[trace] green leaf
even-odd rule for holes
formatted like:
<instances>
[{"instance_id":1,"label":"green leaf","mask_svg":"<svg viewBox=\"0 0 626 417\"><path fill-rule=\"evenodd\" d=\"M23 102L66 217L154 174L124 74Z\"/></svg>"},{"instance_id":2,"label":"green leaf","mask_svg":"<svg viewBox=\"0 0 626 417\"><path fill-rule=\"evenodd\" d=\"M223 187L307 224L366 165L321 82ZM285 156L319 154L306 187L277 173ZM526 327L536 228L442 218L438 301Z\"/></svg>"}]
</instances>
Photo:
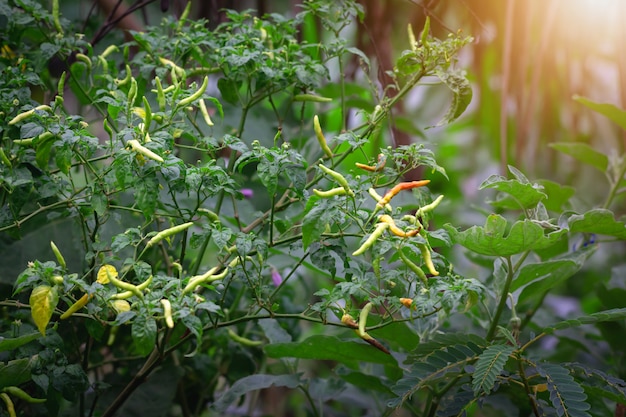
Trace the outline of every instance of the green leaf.
<instances>
[{"instance_id":1,"label":"green leaf","mask_svg":"<svg viewBox=\"0 0 626 417\"><path fill-rule=\"evenodd\" d=\"M626 111L617 107L612 104L604 103L600 103L594 102L582 96L574 95L573 99L578 102L584 105L594 111L603 115L621 127L621 128L626 130Z\"/></svg>"},{"instance_id":2,"label":"green leaf","mask_svg":"<svg viewBox=\"0 0 626 417\"><path fill-rule=\"evenodd\" d=\"M476 396L483 394L488 395L493 388L496 379L502 371L511 354L515 350L515 346L503 345L493 345L488 347L479 357L476 363L472 384L473 390Z\"/></svg>"},{"instance_id":3,"label":"green leaf","mask_svg":"<svg viewBox=\"0 0 626 417\"><path fill-rule=\"evenodd\" d=\"M593 324L603 322L618 321L626 318L626 308L618 308L594 313L576 318L563 321L542 329L542 333L550 334L558 330L562 330L587 324Z\"/></svg>"},{"instance_id":4,"label":"green leaf","mask_svg":"<svg viewBox=\"0 0 626 417\"><path fill-rule=\"evenodd\" d=\"M38 141L36 145L36 154L35 159L38 167L47 172L52 147L56 138L57 137L53 136L42 141Z\"/></svg>"},{"instance_id":5,"label":"green leaf","mask_svg":"<svg viewBox=\"0 0 626 417\"><path fill-rule=\"evenodd\" d=\"M296 388L301 383L299 375L277 375L257 374L238 379L211 407L219 413L224 413L228 407L236 401L240 396L252 391L269 388L272 386L285 387L292 389Z\"/></svg>"},{"instance_id":6,"label":"green leaf","mask_svg":"<svg viewBox=\"0 0 626 417\"><path fill-rule=\"evenodd\" d=\"M510 291L512 292L530 283L536 283L546 279L550 282L542 289L547 290L559 284L566 279L570 277L580 269L584 263L594 251L594 247L590 246L581 250L542 262L525 264L517 273L511 285Z\"/></svg>"},{"instance_id":7,"label":"green leaf","mask_svg":"<svg viewBox=\"0 0 626 417\"><path fill-rule=\"evenodd\" d=\"M446 72L438 70L435 75L453 92L453 97L451 104L443 118L436 124L436 127L442 126L452 122L461 116L471 102L473 94L470 83L463 73L455 72Z\"/></svg>"},{"instance_id":8,"label":"green leaf","mask_svg":"<svg viewBox=\"0 0 626 417\"><path fill-rule=\"evenodd\" d=\"M541 186L527 182L523 182L517 179L510 180L504 177L497 175L492 175L480 185L479 189L492 188L509 195L499 198L495 201L490 202L492 206L508 209L527 209L535 207L540 202L547 198L547 195L541 190Z\"/></svg>"},{"instance_id":9,"label":"green leaf","mask_svg":"<svg viewBox=\"0 0 626 417\"><path fill-rule=\"evenodd\" d=\"M359 361L374 363L393 365L397 365L396 360L391 356L367 344L353 341L344 341L334 336L314 335L301 342L281 343L264 346L264 349L267 355L273 358L292 357L304 359L329 360L340 362L351 368L356 369Z\"/></svg>"},{"instance_id":10,"label":"green leaf","mask_svg":"<svg viewBox=\"0 0 626 417\"><path fill-rule=\"evenodd\" d=\"M546 234L544 228L528 219L515 222L507 234L507 222L505 218L496 214L490 214L486 220L484 227L474 226L464 231L460 232L447 223L444 228L449 232L453 242L460 244L470 250L483 255L498 256L509 256L529 250L538 250L546 248L556 243L568 230L562 229Z\"/></svg>"},{"instance_id":11,"label":"green leaf","mask_svg":"<svg viewBox=\"0 0 626 417\"><path fill-rule=\"evenodd\" d=\"M314 195L309 198L305 207L302 228L302 240L304 249L306 250L310 244L318 240L324 231L326 226L330 221L332 217L332 211L328 209L329 204L327 199L323 199L315 195Z\"/></svg>"},{"instance_id":12,"label":"green leaf","mask_svg":"<svg viewBox=\"0 0 626 417\"><path fill-rule=\"evenodd\" d=\"M584 401L588 398L582 387L573 379L568 370L560 365L547 363L536 365L537 372L546 379L547 388L550 395L550 399L556 411L557 415L569 417L591 417L587 411L591 407Z\"/></svg>"},{"instance_id":13,"label":"green leaf","mask_svg":"<svg viewBox=\"0 0 626 417\"><path fill-rule=\"evenodd\" d=\"M574 377L581 382L586 392L599 398L606 398L617 403L626 404L626 381L616 377L608 375L599 370L590 368L582 364L576 363L567 364L567 365Z\"/></svg>"},{"instance_id":14,"label":"green leaf","mask_svg":"<svg viewBox=\"0 0 626 417\"><path fill-rule=\"evenodd\" d=\"M382 382L388 382L385 378L379 375L370 375L360 372L352 371L344 367L339 367L336 371L338 376L345 381L354 386L360 388L365 392L375 391L387 394L392 394L392 392L388 386Z\"/></svg>"},{"instance_id":15,"label":"green leaf","mask_svg":"<svg viewBox=\"0 0 626 417\"><path fill-rule=\"evenodd\" d=\"M605 155L595 150L590 146L586 144L577 142L576 143L566 142L558 142L548 145L553 148L572 157L601 171L601 172L605 172L608 166L608 157Z\"/></svg>"},{"instance_id":16,"label":"green leaf","mask_svg":"<svg viewBox=\"0 0 626 417\"><path fill-rule=\"evenodd\" d=\"M30 296L29 301L32 317L38 329L43 336L45 335L46 328L55 309L58 302L58 297L57 288L46 285L41 285L34 288Z\"/></svg>"},{"instance_id":17,"label":"green leaf","mask_svg":"<svg viewBox=\"0 0 626 417\"><path fill-rule=\"evenodd\" d=\"M8 338L0 337L0 352L9 351L16 349L21 346L26 344L40 337L40 332L32 332L32 333L24 335L14 338Z\"/></svg>"},{"instance_id":18,"label":"green leaf","mask_svg":"<svg viewBox=\"0 0 626 417\"><path fill-rule=\"evenodd\" d=\"M605 209L593 209L581 215L572 215L568 220L569 229L571 233L594 233L604 235L613 236L623 240L626 239L626 224L622 222L615 220L613 212Z\"/></svg>"},{"instance_id":19,"label":"green leaf","mask_svg":"<svg viewBox=\"0 0 626 417\"><path fill-rule=\"evenodd\" d=\"M218 89L219 89L223 99L228 102L232 104L237 104L239 101L239 89L240 85L236 81L226 78L220 78L218 81Z\"/></svg>"},{"instance_id":20,"label":"green leaf","mask_svg":"<svg viewBox=\"0 0 626 417\"><path fill-rule=\"evenodd\" d=\"M138 207L143 213L146 220L150 220L155 212L157 203L159 190L158 187L158 182L155 177L146 177L136 183L135 194L135 201Z\"/></svg>"},{"instance_id":21,"label":"green leaf","mask_svg":"<svg viewBox=\"0 0 626 417\"><path fill-rule=\"evenodd\" d=\"M547 180L538 180L538 182L543 188L544 193L548 196L542 202L548 210L559 212L563 211L569 200L575 193L575 189L570 186L566 186Z\"/></svg>"},{"instance_id":22,"label":"green leaf","mask_svg":"<svg viewBox=\"0 0 626 417\"><path fill-rule=\"evenodd\" d=\"M138 315L136 319L132 322L131 333L133 340L133 346L138 355L146 356L153 350L156 341L157 329L156 321L151 317L148 318Z\"/></svg>"},{"instance_id":23,"label":"green leaf","mask_svg":"<svg viewBox=\"0 0 626 417\"><path fill-rule=\"evenodd\" d=\"M31 369L38 357L34 356L32 357L19 359L8 361L6 364L0 361L0 390L9 386L17 386L31 380Z\"/></svg>"}]
</instances>

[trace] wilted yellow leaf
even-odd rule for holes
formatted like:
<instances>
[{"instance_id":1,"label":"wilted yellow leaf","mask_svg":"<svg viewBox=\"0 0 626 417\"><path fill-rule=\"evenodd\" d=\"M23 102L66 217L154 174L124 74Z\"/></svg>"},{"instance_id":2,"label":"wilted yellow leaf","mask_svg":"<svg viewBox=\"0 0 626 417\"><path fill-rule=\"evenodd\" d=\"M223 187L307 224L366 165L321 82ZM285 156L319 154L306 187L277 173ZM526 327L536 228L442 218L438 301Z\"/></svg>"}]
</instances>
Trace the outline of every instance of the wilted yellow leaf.
<instances>
[{"instance_id":1,"label":"wilted yellow leaf","mask_svg":"<svg viewBox=\"0 0 626 417\"><path fill-rule=\"evenodd\" d=\"M100 268L97 275L97 282L101 284L106 284L110 281L109 276L113 276L114 278L118 278L118 273L115 267L111 265L107 264L106 264L101 267Z\"/></svg>"},{"instance_id":2,"label":"wilted yellow leaf","mask_svg":"<svg viewBox=\"0 0 626 417\"><path fill-rule=\"evenodd\" d=\"M56 287L51 287L47 285L42 285L34 288L30 296L29 303L31 307L31 314L36 325L41 334L45 337L45 331L54 310L58 302L58 295Z\"/></svg>"}]
</instances>

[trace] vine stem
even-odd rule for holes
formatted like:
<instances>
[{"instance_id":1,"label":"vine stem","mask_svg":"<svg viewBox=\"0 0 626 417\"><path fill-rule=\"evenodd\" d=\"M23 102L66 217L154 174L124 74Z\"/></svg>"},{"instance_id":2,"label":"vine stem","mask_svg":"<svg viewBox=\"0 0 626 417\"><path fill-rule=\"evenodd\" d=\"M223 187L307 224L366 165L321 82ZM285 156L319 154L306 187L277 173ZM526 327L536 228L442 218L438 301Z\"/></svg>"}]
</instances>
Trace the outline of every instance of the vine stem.
<instances>
[{"instance_id":1,"label":"vine stem","mask_svg":"<svg viewBox=\"0 0 626 417\"><path fill-rule=\"evenodd\" d=\"M510 256L506 258L507 262L507 274L505 284L502 291L498 305L486 337L489 341L493 339L495 335L499 321L507 302L509 290L513 279L514 273L511 257Z\"/></svg>"}]
</instances>

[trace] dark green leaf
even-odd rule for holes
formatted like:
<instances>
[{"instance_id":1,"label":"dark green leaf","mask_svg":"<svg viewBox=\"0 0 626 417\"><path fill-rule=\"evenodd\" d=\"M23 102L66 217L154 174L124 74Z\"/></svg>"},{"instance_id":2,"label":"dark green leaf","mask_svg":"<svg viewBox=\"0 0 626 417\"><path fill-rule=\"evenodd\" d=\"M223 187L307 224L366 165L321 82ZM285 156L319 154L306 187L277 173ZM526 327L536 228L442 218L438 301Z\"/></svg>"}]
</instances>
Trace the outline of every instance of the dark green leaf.
<instances>
[{"instance_id":1,"label":"dark green leaf","mask_svg":"<svg viewBox=\"0 0 626 417\"><path fill-rule=\"evenodd\" d=\"M551 402L559 416L574 417L591 417L587 411L591 408L585 401L587 397L582 387L573 379L568 370L560 365L547 363L538 364L536 368L539 374L546 379L547 387L550 397Z\"/></svg>"},{"instance_id":2,"label":"dark green leaf","mask_svg":"<svg viewBox=\"0 0 626 417\"><path fill-rule=\"evenodd\" d=\"M218 81L218 87L223 99L228 102L232 104L237 104L239 101L239 84L233 80L226 78L220 78Z\"/></svg>"},{"instance_id":3,"label":"dark green leaf","mask_svg":"<svg viewBox=\"0 0 626 417\"><path fill-rule=\"evenodd\" d=\"M619 308L599 312L573 319L566 320L555 324L546 328L542 329L542 332L549 334L555 331L576 327L586 324L593 324L601 322L618 321L626 318L626 308Z\"/></svg>"},{"instance_id":4,"label":"dark green leaf","mask_svg":"<svg viewBox=\"0 0 626 417\"><path fill-rule=\"evenodd\" d=\"M356 369L359 361L393 365L397 365L395 359L391 356L363 342L345 341L333 336L314 335L301 342L281 343L264 346L264 349L268 356L273 358L292 357L305 359L328 360L336 361L342 363L351 368Z\"/></svg>"},{"instance_id":5,"label":"dark green leaf","mask_svg":"<svg viewBox=\"0 0 626 417\"><path fill-rule=\"evenodd\" d=\"M513 292L527 284L547 279L557 282L553 285L550 285L551 288L571 276L581 268L584 263L594 251L586 248L586 249L575 252L543 262L525 264L517 273L511 285L510 291Z\"/></svg>"},{"instance_id":6,"label":"dark green leaf","mask_svg":"<svg viewBox=\"0 0 626 417\"><path fill-rule=\"evenodd\" d=\"M605 172L608 166L608 157L592 148L592 147L584 143L574 142L559 142L550 144L549 146L578 160L594 167L602 172Z\"/></svg>"},{"instance_id":7,"label":"dark green leaf","mask_svg":"<svg viewBox=\"0 0 626 417\"><path fill-rule=\"evenodd\" d=\"M133 348L140 356L147 356L154 348L156 342L157 328L156 321L151 317L147 318L140 315L132 322L131 332L133 340Z\"/></svg>"},{"instance_id":8,"label":"dark green leaf","mask_svg":"<svg viewBox=\"0 0 626 417\"><path fill-rule=\"evenodd\" d=\"M38 332L32 332L32 333L24 335L14 338L10 338L0 337L0 352L9 351L16 349L21 346L39 338L42 335Z\"/></svg>"},{"instance_id":9,"label":"dark green leaf","mask_svg":"<svg viewBox=\"0 0 626 417\"><path fill-rule=\"evenodd\" d=\"M302 240L304 249L307 249L310 244L318 240L324 231L326 226L330 221L332 217L332 211L328 209L328 199L322 199L314 195L308 199L304 212L304 216L302 228Z\"/></svg>"},{"instance_id":10,"label":"dark green leaf","mask_svg":"<svg viewBox=\"0 0 626 417\"><path fill-rule=\"evenodd\" d=\"M486 348L479 357L475 365L475 370L473 376L473 381L472 385L474 393L477 396L490 393L494 385L496 379L502 371L511 354L515 350L515 346L503 345L493 345Z\"/></svg>"},{"instance_id":11,"label":"dark green leaf","mask_svg":"<svg viewBox=\"0 0 626 417\"><path fill-rule=\"evenodd\" d=\"M269 388L272 386L283 387L294 389L301 383L299 375L275 375L258 374L245 377L236 381L211 407L219 413L224 413L229 406L237 400L240 396L252 391Z\"/></svg>"}]
</instances>

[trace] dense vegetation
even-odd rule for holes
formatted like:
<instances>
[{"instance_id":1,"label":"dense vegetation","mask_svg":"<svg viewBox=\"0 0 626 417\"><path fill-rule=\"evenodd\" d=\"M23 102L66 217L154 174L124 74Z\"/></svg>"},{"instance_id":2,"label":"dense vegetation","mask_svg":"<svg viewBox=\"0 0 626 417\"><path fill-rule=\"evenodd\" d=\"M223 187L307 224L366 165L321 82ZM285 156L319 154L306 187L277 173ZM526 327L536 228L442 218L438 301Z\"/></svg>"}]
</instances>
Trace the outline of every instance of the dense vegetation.
<instances>
[{"instance_id":1,"label":"dense vegetation","mask_svg":"<svg viewBox=\"0 0 626 417\"><path fill-rule=\"evenodd\" d=\"M469 189L461 175L484 173L481 166L457 165L469 148L428 138L473 130L472 119L459 120L473 100L471 77L458 58L474 41L462 31L434 37L434 20L425 16L420 27L398 28L399 52L390 71L378 77L383 60L362 51L349 35L371 11L356 1L303 1L296 14L229 10L220 24L190 17L191 2L179 17L164 14L159 25L132 32L128 42L89 27L91 44L56 1L6 0L0 3L2 49L0 59L0 197L2 321L0 325L0 416L191 416L258 415L287 416L433 415L618 416L626 402L626 367L623 362L624 318L624 200L626 160L618 147L605 150L583 141L553 142L542 151L574 160L595 179L592 202L584 182L537 178L500 157L501 173L490 173ZM421 124L404 106L420 96L445 104L434 122ZM626 111L579 96L573 101L626 130ZM412 138L409 144L395 139L397 134Z\"/></svg>"}]
</instances>

